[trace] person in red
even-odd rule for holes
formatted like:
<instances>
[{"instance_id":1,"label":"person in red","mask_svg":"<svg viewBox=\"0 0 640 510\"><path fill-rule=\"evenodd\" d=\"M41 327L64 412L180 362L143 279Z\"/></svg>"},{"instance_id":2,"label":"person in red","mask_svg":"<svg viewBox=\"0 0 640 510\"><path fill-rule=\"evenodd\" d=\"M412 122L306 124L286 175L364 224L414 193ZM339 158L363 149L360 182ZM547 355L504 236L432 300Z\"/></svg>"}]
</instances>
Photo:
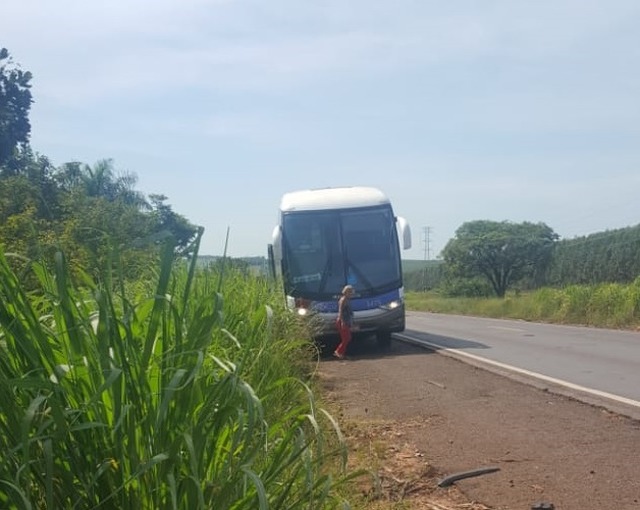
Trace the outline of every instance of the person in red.
<instances>
[{"instance_id":1,"label":"person in red","mask_svg":"<svg viewBox=\"0 0 640 510\"><path fill-rule=\"evenodd\" d=\"M334 352L334 356L340 359L344 359L346 354L347 347L352 338L352 330L354 326L353 321L353 312L350 300L354 293L354 287L350 285L346 285L342 290L342 294L338 302L338 317L336 321L338 331L340 338L340 343Z\"/></svg>"}]
</instances>

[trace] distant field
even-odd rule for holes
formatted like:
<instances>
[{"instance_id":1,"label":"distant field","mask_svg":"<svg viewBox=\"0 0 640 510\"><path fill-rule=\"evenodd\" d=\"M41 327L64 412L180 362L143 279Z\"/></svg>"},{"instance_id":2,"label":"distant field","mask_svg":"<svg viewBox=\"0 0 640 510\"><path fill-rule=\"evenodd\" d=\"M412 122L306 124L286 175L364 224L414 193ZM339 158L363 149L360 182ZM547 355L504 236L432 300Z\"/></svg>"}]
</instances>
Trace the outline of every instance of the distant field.
<instances>
[{"instance_id":1,"label":"distant field","mask_svg":"<svg viewBox=\"0 0 640 510\"><path fill-rule=\"evenodd\" d=\"M404 260L403 258L402 262L403 268L403 272L407 273L416 271L424 269L426 266L430 266L437 265L442 263L442 261L436 260L428 260L430 261L410 259Z\"/></svg>"}]
</instances>

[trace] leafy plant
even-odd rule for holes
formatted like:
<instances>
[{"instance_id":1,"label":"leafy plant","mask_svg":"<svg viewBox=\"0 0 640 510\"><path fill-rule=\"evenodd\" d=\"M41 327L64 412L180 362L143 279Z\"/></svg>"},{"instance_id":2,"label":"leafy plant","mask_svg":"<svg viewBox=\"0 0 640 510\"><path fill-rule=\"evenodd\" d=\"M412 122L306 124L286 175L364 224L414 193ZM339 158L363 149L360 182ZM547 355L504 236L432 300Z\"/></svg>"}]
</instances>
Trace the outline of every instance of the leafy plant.
<instances>
[{"instance_id":1,"label":"leafy plant","mask_svg":"<svg viewBox=\"0 0 640 510\"><path fill-rule=\"evenodd\" d=\"M165 245L154 285L131 285L107 270L98 284L85 273L79 273L84 286L73 286L64 255L57 252L52 269L39 262L31 265L41 288L28 295L0 251L0 449L0 507L17 509L60 508L176 509L180 508L263 509L269 508L312 509L347 507L335 489L346 480L346 451L336 421L318 405L299 365L292 363L309 353L307 340L288 327L288 321L262 281L195 269L195 256L189 264L174 261L174 245Z\"/></svg>"}]
</instances>

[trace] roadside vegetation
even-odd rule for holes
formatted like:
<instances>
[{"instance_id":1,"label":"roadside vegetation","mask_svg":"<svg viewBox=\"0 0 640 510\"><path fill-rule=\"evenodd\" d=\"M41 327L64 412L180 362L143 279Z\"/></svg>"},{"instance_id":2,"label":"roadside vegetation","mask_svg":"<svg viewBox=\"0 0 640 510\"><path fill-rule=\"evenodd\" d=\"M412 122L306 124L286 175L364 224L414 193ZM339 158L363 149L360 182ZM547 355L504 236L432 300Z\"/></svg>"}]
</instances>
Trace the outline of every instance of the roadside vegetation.
<instances>
[{"instance_id":1,"label":"roadside vegetation","mask_svg":"<svg viewBox=\"0 0 640 510\"><path fill-rule=\"evenodd\" d=\"M572 285L561 288L543 288L531 291L509 293L505 298L485 297L455 297L445 296L435 291L425 292L409 292L405 295L408 310L428 312L526 320L531 321L626 329L640 329L640 277L630 284L606 283L595 285Z\"/></svg>"},{"instance_id":2,"label":"roadside vegetation","mask_svg":"<svg viewBox=\"0 0 640 510\"><path fill-rule=\"evenodd\" d=\"M522 223L477 221L464 224L446 246L441 259L433 261L410 261L404 264L407 307L412 310L526 320L603 327L636 329L640 323L640 225L593 234L580 238L560 240L547 226Z\"/></svg>"},{"instance_id":3,"label":"roadside vegetation","mask_svg":"<svg viewBox=\"0 0 640 510\"><path fill-rule=\"evenodd\" d=\"M279 306L280 300L265 281L231 270L228 274L175 262L173 245L166 246L161 256L155 280L127 283L117 274L104 273L103 282L95 283L87 274L75 281L61 252L56 254L53 268L37 262L29 264L39 285L27 293L0 252L0 449L0 507L20 509L51 508L188 509L347 508L338 488L348 480L346 468L347 452L337 422L316 400L313 389L313 352L305 335Z\"/></svg>"}]
</instances>

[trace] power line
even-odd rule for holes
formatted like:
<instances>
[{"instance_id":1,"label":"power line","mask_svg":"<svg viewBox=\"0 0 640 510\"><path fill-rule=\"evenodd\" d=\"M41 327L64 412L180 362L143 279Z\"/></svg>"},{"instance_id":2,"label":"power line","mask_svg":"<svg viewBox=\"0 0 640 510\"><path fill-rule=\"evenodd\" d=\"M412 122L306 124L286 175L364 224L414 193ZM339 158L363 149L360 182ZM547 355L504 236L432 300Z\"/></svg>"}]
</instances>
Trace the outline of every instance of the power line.
<instances>
[{"instance_id":1,"label":"power line","mask_svg":"<svg viewBox=\"0 0 640 510\"><path fill-rule=\"evenodd\" d=\"M431 241L430 236L432 229L428 225L423 228L423 239L422 239L424 246L424 260L427 261L431 259L430 255Z\"/></svg>"},{"instance_id":2,"label":"power line","mask_svg":"<svg viewBox=\"0 0 640 510\"><path fill-rule=\"evenodd\" d=\"M430 259L431 238L430 237L431 231L431 227L425 226L422 230L422 239L424 246L424 261L425 265L422 271L422 290L425 291L427 290L427 263Z\"/></svg>"}]
</instances>

